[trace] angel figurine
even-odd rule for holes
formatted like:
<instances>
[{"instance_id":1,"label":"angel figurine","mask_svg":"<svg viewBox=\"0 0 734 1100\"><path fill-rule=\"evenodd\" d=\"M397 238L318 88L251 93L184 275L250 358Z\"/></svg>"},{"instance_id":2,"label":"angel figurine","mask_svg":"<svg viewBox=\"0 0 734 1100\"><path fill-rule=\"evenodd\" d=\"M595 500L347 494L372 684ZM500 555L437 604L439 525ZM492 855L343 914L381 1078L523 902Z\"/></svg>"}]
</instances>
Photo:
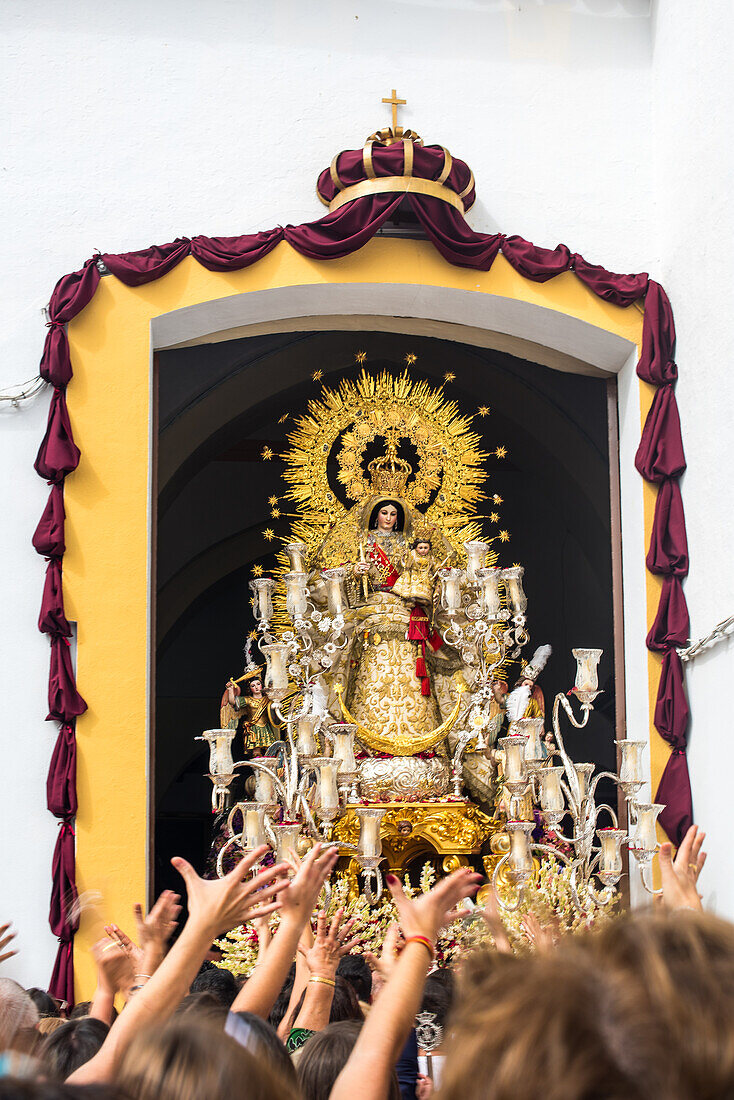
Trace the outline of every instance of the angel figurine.
<instances>
[{"instance_id":1,"label":"angel figurine","mask_svg":"<svg viewBox=\"0 0 734 1100\"><path fill-rule=\"evenodd\" d=\"M236 728L243 717L243 736L245 752L253 755L264 754L280 737L281 724L272 713L271 703L263 689L263 667L252 660L250 639L246 646L246 661L244 675L237 680L228 680L220 705L220 729Z\"/></svg>"}]
</instances>

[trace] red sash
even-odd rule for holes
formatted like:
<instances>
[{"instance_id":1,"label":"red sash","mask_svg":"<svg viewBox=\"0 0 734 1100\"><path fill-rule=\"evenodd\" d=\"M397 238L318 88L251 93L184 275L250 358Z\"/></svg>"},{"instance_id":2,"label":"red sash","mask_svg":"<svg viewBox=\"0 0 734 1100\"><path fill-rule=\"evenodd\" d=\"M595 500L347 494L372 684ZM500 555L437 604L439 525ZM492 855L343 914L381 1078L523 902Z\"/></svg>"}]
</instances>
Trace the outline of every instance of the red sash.
<instances>
[{"instance_id":1,"label":"red sash","mask_svg":"<svg viewBox=\"0 0 734 1100\"><path fill-rule=\"evenodd\" d=\"M380 586L390 588L395 584L398 578L399 574L395 567L383 550L375 541L369 545L369 556L371 563L377 567L380 573Z\"/></svg>"}]
</instances>

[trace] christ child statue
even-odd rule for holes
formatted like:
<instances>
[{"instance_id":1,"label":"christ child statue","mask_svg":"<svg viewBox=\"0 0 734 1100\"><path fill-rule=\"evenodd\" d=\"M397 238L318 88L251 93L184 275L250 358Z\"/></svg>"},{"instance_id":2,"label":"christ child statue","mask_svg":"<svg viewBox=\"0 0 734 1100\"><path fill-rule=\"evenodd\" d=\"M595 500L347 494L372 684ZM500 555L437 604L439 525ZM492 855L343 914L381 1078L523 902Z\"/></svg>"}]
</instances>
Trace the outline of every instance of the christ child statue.
<instances>
[{"instance_id":1,"label":"christ child statue","mask_svg":"<svg viewBox=\"0 0 734 1100\"><path fill-rule=\"evenodd\" d=\"M393 587L393 592L408 602L415 604L419 603L430 607L433 599L435 564L432 552L432 545L430 540L427 536L419 535L412 543L410 552L407 556L405 568Z\"/></svg>"}]
</instances>

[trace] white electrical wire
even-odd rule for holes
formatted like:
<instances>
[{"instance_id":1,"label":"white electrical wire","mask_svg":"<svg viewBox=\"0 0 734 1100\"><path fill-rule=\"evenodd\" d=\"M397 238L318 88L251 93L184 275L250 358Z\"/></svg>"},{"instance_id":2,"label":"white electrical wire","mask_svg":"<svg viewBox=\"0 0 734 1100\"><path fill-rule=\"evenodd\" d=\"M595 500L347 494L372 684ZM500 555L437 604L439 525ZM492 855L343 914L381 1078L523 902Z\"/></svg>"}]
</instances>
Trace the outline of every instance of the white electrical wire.
<instances>
[{"instance_id":1,"label":"white electrical wire","mask_svg":"<svg viewBox=\"0 0 734 1100\"><path fill-rule=\"evenodd\" d=\"M46 387L47 383L39 374L33 378L23 383L12 386L5 390L0 390L0 402L10 402L14 407L18 407L21 401L33 397Z\"/></svg>"},{"instance_id":2,"label":"white electrical wire","mask_svg":"<svg viewBox=\"0 0 734 1100\"><path fill-rule=\"evenodd\" d=\"M686 647L678 649L679 656L683 662L687 662L695 658L698 654L730 636L734 630L734 614L716 625L710 633Z\"/></svg>"}]
</instances>

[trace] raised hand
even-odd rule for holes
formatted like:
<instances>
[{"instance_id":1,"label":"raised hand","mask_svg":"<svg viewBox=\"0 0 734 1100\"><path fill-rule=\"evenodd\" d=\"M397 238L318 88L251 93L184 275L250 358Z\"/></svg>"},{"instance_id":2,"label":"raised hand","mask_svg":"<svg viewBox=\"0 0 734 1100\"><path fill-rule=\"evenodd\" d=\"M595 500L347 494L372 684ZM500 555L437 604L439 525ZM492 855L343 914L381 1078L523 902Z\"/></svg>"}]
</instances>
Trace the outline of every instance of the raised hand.
<instances>
[{"instance_id":1,"label":"raised hand","mask_svg":"<svg viewBox=\"0 0 734 1100\"><path fill-rule=\"evenodd\" d=\"M249 920L268 915L281 907L280 895L289 894L289 883L287 879L288 864L281 863L264 869L250 879L249 873L270 849L267 845L262 845L245 856L233 870L222 879L203 880L187 861L175 856L171 862L186 884L189 913L189 923L210 930L212 939Z\"/></svg>"},{"instance_id":2,"label":"raised hand","mask_svg":"<svg viewBox=\"0 0 734 1100\"><path fill-rule=\"evenodd\" d=\"M388 928L384 938L382 947L379 957L370 951L364 951L363 956L373 974L373 999L377 996L383 985L387 982L395 967L403 940L399 924L392 923Z\"/></svg>"},{"instance_id":3,"label":"raised hand","mask_svg":"<svg viewBox=\"0 0 734 1100\"><path fill-rule=\"evenodd\" d=\"M428 892L411 899L407 897L399 880L393 875L388 875L386 881L396 906L401 929L406 940L413 935L425 936L434 944L442 928L459 916L465 915L465 911L454 911L461 900L474 894L482 881L482 876L466 868L461 868L442 880Z\"/></svg>"},{"instance_id":4,"label":"raised hand","mask_svg":"<svg viewBox=\"0 0 734 1100\"><path fill-rule=\"evenodd\" d=\"M134 982L134 967L132 959L125 946L116 938L104 937L93 945L91 951L97 966L98 974L98 988L106 993L113 995L118 992L128 993Z\"/></svg>"},{"instance_id":5,"label":"raised hand","mask_svg":"<svg viewBox=\"0 0 734 1100\"><path fill-rule=\"evenodd\" d=\"M280 898L281 920L293 920L303 925L310 918L317 901L321 888L336 864L339 857L338 848L317 843L300 863L297 871Z\"/></svg>"},{"instance_id":6,"label":"raised hand","mask_svg":"<svg viewBox=\"0 0 734 1100\"><path fill-rule=\"evenodd\" d=\"M693 825L689 828L673 861L672 854L672 845L668 842L661 844L659 851L659 860L662 882L662 896L665 907L672 909L690 908L702 911L702 900L697 888L697 882L706 860L706 853L701 850L706 834L699 831L697 826Z\"/></svg>"},{"instance_id":7,"label":"raised hand","mask_svg":"<svg viewBox=\"0 0 734 1100\"><path fill-rule=\"evenodd\" d=\"M312 976L331 978L335 976L340 959L350 951L358 942L357 938L350 938L350 933L356 922L353 918L349 920L342 927L341 923L344 915L344 909L339 907L327 928L327 914L323 911L318 913L316 935L312 946L305 953L305 961Z\"/></svg>"},{"instance_id":8,"label":"raised hand","mask_svg":"<svg viewBox=\"0 0 734 1100\"><path fill-rule=\"evenodd\" d=\"M144 916L141 904L134 905L134 912L138 934L138 940L140 947L144 952L151 947L163 954L165 947L177 926L177 918L181 911L180 895L170 890L164 890L146 916Z\"/></svg>"},{"instance_id":9,"label":"raised hand","mask_svg":"<svg viewBox=\"0 0 734 1100\"><path fill-rule=\"evenodd\" d=\"M495 890L491 888L488 892L487 902L483 909L477 908L476 912L483 920L493 938L496 951L501 954L514 954L503 922L500 916Z\"/></svg>"},{"instance_id":10,"label":"raised hand","mask_svg":"<svg viewBox=\"0 0 734 1100\"><path fill-rule=\"evenodd\" d=\"M18 954L18 950L11 950L7 951L3 950L12 942L16 935L16 931L11 930L11 923L0 924L0 963Z\"/></svg>"}]
</instances>

